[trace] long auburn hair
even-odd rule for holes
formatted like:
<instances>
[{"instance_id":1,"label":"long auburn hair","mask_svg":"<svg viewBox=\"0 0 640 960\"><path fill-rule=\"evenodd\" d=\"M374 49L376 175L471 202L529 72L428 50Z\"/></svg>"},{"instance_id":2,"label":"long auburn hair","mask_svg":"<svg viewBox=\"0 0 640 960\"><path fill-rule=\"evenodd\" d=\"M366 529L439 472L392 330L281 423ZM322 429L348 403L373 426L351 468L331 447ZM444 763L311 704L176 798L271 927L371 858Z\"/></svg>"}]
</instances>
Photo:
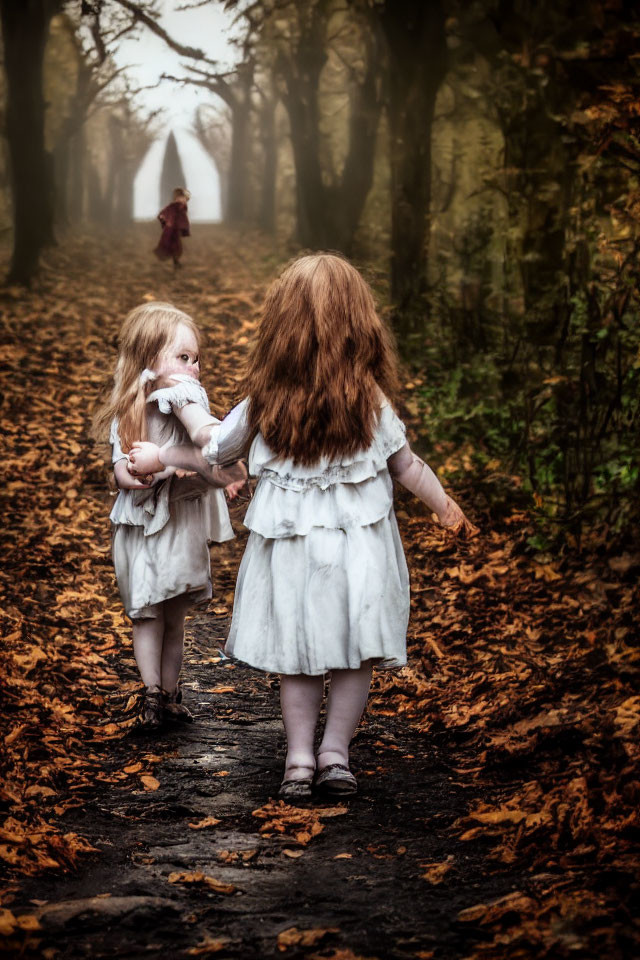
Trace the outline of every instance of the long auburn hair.
<instances>
[{"instance_id":1,"label":"long auburn hair","mask_svg":"<svg viewBox=\"0 0 640 960\"><path fill-rule=\"evenodd\" d=\"M154 301L145 303L133 309L124 320L119 337L119 354L114 375L114 384L109 399L98 409L93 422L93 435L99 439L105 439L113 417L118 419L118 433L123 451L127 453L135 441L146 439L146 397L161 384L159 380L141 384L140 376L145 368L153 369L162 351L168 347L175 337L178 326L182 324L190 328L200 344L200 332L191 317L169 303Z\"/></svg>"},{"instance_id":2,"label":"long auburn hair","mask_svg":"<svg viewBox=\"0 0 640 960\"><path fill-rule=\"evenodd\" d=\"M269 288L263 306L255 346L249 358L243 388L250 399L248 415L252 431L260 431L275 454L308 466L324 456L332 458L355 453L371 444L381 401L381 391L390 398L397 392L397 362L391 335L377 313L371 290L359 272L342 256L321 252L296 259Z\"/></svg>"}]
</instances>

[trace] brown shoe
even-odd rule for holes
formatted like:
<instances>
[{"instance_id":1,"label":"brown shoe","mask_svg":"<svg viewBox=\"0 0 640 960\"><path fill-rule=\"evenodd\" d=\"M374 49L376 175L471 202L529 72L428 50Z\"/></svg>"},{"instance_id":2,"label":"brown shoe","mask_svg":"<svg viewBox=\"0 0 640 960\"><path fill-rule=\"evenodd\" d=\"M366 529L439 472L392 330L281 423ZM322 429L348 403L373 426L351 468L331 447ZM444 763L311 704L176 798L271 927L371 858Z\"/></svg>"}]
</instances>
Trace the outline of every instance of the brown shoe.
<instances>
[{"instance_id":1,"label":"brown shoe","mask_svg":"<svg viewBox=\"0 0 640 960\"><path fill-rule=\"evenodd\" d=\"M163 719L163 711L162 692L159 688L155 687L146 689L143 693L141 715L141 724L146 729L155 729L161 726Z\"/></svg>"},{"instance_id":2,"label":"brown shoe","mask_svg":"<svg viewBox=\"0 0 640 960\"><path fill-rule=\"evenodd\" d=\"M339 763L334 763L328 765L317 773L314 785L318 791L328 796L339 797L354 795L357 791L357 783L356 779L347 766Z\"/></svg>"},{"instance_id":3,"label":"brown shoe","mask_svg":"<svg viewBox=\"0 0 640 960\"><path fill-rule=\"evenodd\" d=\"M162 690L162 703L165 719L181 722L194 723L193 713L182 703L182 691L179 683L171 694Z\"/></svg>"},{"instance_id":4,"label":"brown shoe","mask_svg":"<svg viewBox=\"0 0 640 960\"><path fill-rule=\"evenodd\" d=\"M278 793L278 797L286 802L294 805L298 802L303 801L310 800L312 796L312 777L299 779L286 779L282 781Z\"/></svg>"}]
</instances>

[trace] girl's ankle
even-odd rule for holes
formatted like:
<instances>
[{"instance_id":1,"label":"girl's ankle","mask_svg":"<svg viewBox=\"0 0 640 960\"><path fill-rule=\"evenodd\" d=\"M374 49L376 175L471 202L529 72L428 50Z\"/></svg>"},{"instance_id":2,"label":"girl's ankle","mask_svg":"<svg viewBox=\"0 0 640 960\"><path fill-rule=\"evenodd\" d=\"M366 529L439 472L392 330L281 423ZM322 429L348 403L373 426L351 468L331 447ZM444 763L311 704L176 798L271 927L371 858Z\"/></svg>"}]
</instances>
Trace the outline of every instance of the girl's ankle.
<instances>
[{"instance_id":1,"label":"girl's ankle","mask_svg":"<svg viewBox=\"0 0 640 960\"><path fill-rule=\"evenodd\" d=\"M348 768L349 766L349 759L348 754L341 751L333 750L321 750L318 751L316 759L318 769L321 770L332 764L340 764Z\"/></svg>"},{"instance_id":2,"label":"girl's ankle","mask_svg":"<svg viewBox=\"0 0 640 960\"><path fill-rule=\"evenodd\" d=\"M297 756L287 757L285 765L285 779L305 779L313 776L316 767L315 758L311 755L307 757L298 754Z\"/></svg>"},{"instance_id":3,"label":"girl's ankle","mask_svg":"<svg viewBox=\"0 0 640 960\"><path fill-rule=\"evenodd\" d=\"M286 780L303 780L312 778L315 772L315 765L292 765L285 767L284 778Z\"/></svg>"}]
</instances>

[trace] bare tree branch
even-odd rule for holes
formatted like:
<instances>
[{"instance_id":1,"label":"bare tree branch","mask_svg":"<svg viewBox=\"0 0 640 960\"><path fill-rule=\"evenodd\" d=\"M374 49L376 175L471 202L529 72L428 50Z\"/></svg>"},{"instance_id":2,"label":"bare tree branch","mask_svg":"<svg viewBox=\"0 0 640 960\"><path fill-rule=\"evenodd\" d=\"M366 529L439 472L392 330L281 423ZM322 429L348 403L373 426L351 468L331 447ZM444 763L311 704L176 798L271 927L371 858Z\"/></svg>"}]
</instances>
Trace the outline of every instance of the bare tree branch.
<instances>
[{"instance_id":1,"label":"bare tree branch","mask_svg":"<svg viewBox=\"0 0 640 960\"><path fill-rule=\"evenodd\" d=\"M212 60L207 57L203 50L181 44L172 38L156 19L144 10L141 5L130 0L112 0L131 14L135 22L141 23L158 36L172 49L179 53L180 55L205 62L213 66L217 66L217 61Z\"/></svg>"}]
</instances>

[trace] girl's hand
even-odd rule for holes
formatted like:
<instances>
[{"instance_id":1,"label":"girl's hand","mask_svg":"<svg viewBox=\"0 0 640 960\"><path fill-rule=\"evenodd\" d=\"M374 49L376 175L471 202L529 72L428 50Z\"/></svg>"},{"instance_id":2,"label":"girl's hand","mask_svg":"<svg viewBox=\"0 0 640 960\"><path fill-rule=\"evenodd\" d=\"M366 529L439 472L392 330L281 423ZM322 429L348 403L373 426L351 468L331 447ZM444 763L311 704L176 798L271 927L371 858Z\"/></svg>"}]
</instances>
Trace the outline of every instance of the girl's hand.
<instances>
[{"instance_id":1,"label":"girl's hand","mask_svg":"<svg viewBox=\"0 0 640 960\"><path fill-rule=\"evenodd\" d=\"M154 474L150 473L142 475L138 474L132 467L130 463L127 463L127 472L135 485L148 486L152 484L154 480Z\"/></svg>"},{"instance_id":2,"label":"girl's hand","mask_svg":"<svg viewBox=\"0 0 640 960\"><path fill-rule=\"evenodd\" d=\"M236 499L243 489L246 487L248 492L247 480L238 480L228 485L224 488L227 496L230 501ZM248 496L243 499L249 499L249 496Z\"/></svg>"},{"instance_id":3,"label":"girl's hand","mask_svg":"<svg viewBox=\"0 0 640 960\"><path fill-rule=\"evenodd\" d=\"M133 445L129 453L129 472L134 476L138 477L161 472L165 469L165 465L159 460L159 448L156 444L146 441L139 441Z\"/></svg>"},{"instance_id":4,"label":"girl's hand","mask_svg":"<svg viewBox=\"0 0 640 960\"><path fill-rule=\"evenodd\" d=\"M148 489L154 478L150 475L145 475L141 477L136 477L129 471L129 464L126 459L121 459L114 464L114 478L119 489L129 490L130 489Z\"/></svg>"},{"instance_id":5,"label":"girl's hand","mask_svg":"<svg viewBox=\"0 0 640 960\"><path fill-rule=\"evenodd\" d=\"M479 532L478 528L470 522L456 502L452 498L447 496L447 503L445 511L438 518L441 525L457 536L467 539L476 536Z\"/></svg>"},{"instance_id":6,"label":"girl's hand","mask_svg":"<svg viewBox=\"0 0 640 960\"><path fill-rule=\"evenodd\" d=\"M241 460L232 465L243 475L228 485L224 488L230 502L240 496L241 500L249 500L251 497L251 491L248 480L248 471L245 465Z\"/></svg>"}]
</instances>

